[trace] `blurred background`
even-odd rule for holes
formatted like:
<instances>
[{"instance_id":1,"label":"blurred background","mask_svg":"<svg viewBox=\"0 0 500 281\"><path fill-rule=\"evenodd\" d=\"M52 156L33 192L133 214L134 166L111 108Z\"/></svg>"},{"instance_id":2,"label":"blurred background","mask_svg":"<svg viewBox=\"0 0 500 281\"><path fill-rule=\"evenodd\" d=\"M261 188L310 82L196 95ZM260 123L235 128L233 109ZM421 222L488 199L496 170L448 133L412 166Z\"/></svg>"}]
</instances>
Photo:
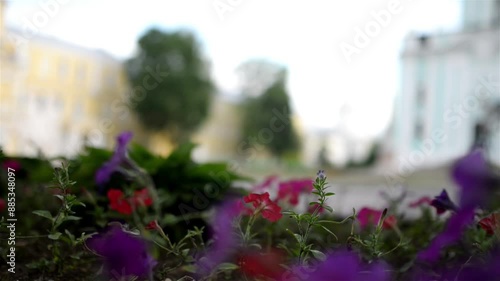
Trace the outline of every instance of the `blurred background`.
<instances>
[{"instance_id":1,"label":"blurred background","mask_svg":"<svg viewBox=\"0 0 500 281\"><path fill-rule=\"evenodd\" d=\"M197 161L228 161L236 172L260 179L274 174L286 177L314 176L316 168L325 168L338 193L357 201L356 205L371 204L379 192L396 193L402 185L417 193L434 193L449 184L447 172L450 163L474 147L485 148L493 163L500 164L500 0L435 0L318 1L188 0L182 1L12 0L0 2L0 146L7 155L26 156L73 157L86 145L113 148L116 134L125 130L134 131L134 141L161 155L168 155L176 145L188 141L199 143L194 156ZM349 209L353 202L346 199L336 203Z\"/></svg>"}]
</instances>

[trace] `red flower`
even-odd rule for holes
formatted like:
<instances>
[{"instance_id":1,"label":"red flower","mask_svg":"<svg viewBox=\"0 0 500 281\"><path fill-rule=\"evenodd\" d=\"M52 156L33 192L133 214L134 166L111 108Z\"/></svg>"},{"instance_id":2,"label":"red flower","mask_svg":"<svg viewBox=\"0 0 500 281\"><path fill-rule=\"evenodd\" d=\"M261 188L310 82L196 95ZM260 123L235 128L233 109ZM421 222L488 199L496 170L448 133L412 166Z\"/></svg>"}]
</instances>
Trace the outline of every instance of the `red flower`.
<instances>
[{"instance_id":1,"label":"red flower","mask_svg":"<svg viewBox=\"0 0 500 281\"><path fill-rule=\"evenodd\" d=\"M145 207L152 205L152 199L149 194L147 189L145 187L144 189L135 191L133 201L136 206L138 205L141 206L147 206Z\"/></svg>"},{"instance_id":2,"label":"red flower","mask_svg":"<svg viewBox=\"0 0 500 281\"><path fill-rule=\"evenodd\" d=\"M500 231L500 213L496 213L498 214L491 214L491 215L480 220L478 224L482 228L486 231L488 235L493 235L496 231Z\"/></svg>"},{"instance_id":3,"label":"red flower","mask_svg":"<svg viewBox=\"0 0 500 281\"><path fill-rule=\"evenodd\" d=\"M149 223L145 227L146 230L156 230L161 228L158 223L157 220L154 220Z\"/></svg>"},{"instance_id":4,"label":"red flower","mask_svg":"<svg viewBox=\"0 0 500 281\"><path fill-rule=\"evenodd\" d=\"M5 209L6 205L6 203L4 199L0 198L0 212L1 212Z\"/></svg>"},{"instance_id":5,"label":"red flower","mask_svg":"<svg viewBox=\"0 0 500 281\"><path fill-rule=\"evenodd\" d=\"M424 196L410 203L409 206L411 208L416 208L421 206L422 205L430 205L432 201L432 199L430 197L426 196Z\"/></svg>"},{"instance_id":6,"label":"red flower","mask_svg":"<svg viewBox=\"0 0 500 281\"><path fill-rule=\"evenodd\" d=\"M364 207L358 214L358 219L360 223L361 228L364 228L369 225L374 225L375 227L378 223L383 213L383 211L378 210ZM386 216L382 225L383 230L384 229L390 229L396 225L397 224L397 220L395 216L393 215L389 215L391 216Z\"/></svg>"},{"instance_id":7,"label":"red flower","mask_svg":"<svg viewBox=\"0 0 500 281\"><path fill-rule=\"evenodd\" d=\"M284 255L281 251L275 250L268 253L261 254L256 252L250 253L246 253L242 255L238 258L238 264L242 272L248 276L253 278L258 277L267 277L273 279L273 280L279 278L283 274L285 269L280 265L285 263Z\"/></svg>"},{"instance_id":8,"label":"red flower","mask_svg":"<svg viewBox=\"0 0 500 281\"><path fill-rule=\"evenodd\" d=\"M110 202L110 207L111 209L123 214L128 215L132 214L132 207L128 200L125 199L124 194L121 190L114 189L110 189L107 194L107 196Z\"/></svg>"},{"instance_id":9,"label":"red flower","mask_svg":"<svg viewBox=\"0 0 500 281\"><path fill-rule=\"evenodd\" d=\"M269 194L270 193L266 192L262 194L257 194L253 193L249 195L244 197L244 203L252 203L255 210L253 214L257 214L257 213L261 212L263 217L268 220L272 222L279 220L282 216L281 212L281 208L274 202L269 198Z\"/></svg>"},{"instance_id":10,"label":"red flower","mask_svg":"<svg viewBox=\"0 0 500 281\"><path fill-rule=\"evenodd\" d=\"M385 229L390 229L397 225L397 220L395 216L393 215L388 215L384 220L382 227Z\"/></svg>"},{"instance_id":11,"label":"red flower","mask_svg":"<svg viewBox=\"0 0 500 281\"><path fill-rule=\"evenodd\" d=\"M147 189L138 190L134 192L134 198L125 198L124 194L121 190L115 189L110 189L107 194L108 198L110 201L110 208L119 212L123 214L128 215L132 214L133 210L139 206L143 206L146 207L152 205L152 199L149 195Z\"/></svg>"}]
</instances>

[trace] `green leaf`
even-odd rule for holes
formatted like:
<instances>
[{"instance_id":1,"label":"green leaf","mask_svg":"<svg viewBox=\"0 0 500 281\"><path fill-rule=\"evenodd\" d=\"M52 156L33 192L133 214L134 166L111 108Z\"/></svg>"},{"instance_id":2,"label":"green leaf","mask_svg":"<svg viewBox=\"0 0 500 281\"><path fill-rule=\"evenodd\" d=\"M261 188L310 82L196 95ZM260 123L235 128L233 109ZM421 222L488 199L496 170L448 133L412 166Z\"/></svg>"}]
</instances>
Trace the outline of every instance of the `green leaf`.
<instances>
[{"instance_id":1,"label":"green leaf","mask_svg":"<svg viewBox=\"0 0 500 281\"><path fill-rule=\"evenodd\" d=\"M309 203L310 207L312 205L320 205L320 203L316 202L311 202Z\"/></svg>"},{"instance_id":2,"label":"green leaf","mask_svg":"<svg viewBox=\"0 0 500 281\"><path fill-rule=\"evenodd\" d=\"M302 237L298 234L294 234L295 239L296 239L299 244L302 243Z\"/></svg>"},{"instance_id":3,"label":"green leaf","mask_svg":"<svg viewBox=\"0 0 500 281\"><path fill-rule=\"evenodd\" d=\"M62 201L64 201L64 197L62 195L56 194L57 195L53 195L58 198Z\"/></svg>"},{"instance_id":4,"label":"green leaf","mask_svg":"<svg viewBox=\"0 0 500 281\"><path fill-rule=\"evenodd\" d=\"M238 265L231 263L222 263L218 266L218 270L229 271L238 269L239 267Z\"/></svg>"},{"instance_id":5,"label":"green leaf","mask_svg":"<svg viewBox=\"0 0 500 281\"><path fill-rule=\"evenodd\" d=\"M79 205L85 207L87 206L82 202L75 202L75 205Z\"/></svg>"},{"instance_id":6,"label":"green leaf","mask_svg":"<svg viewBox=\"0 0 500 281\"><path fill-rule=\"evenodd\" d=\"M49 233L48 238L54 240L58 240L62 234L61 232L58 232L50 234Z\"/></svg>"},{"instance_id":7,"label":"green leaf","mask_svg":"<svg viewBox=\"0 0 500 281\"><path fill-rule=\"evenodd\" d=\"M335 193L331 192L325 194L326 197L335 195Z\"/></svg>"},{"instance_id":8,"label":"green leaf","mask_svg":"<svg viewBox=\"0 0 500 281\"><path fill-rule=\"evenodd\" d=\"M333 211L332 207L328 206L323 206L324 208L325 209L329 211L331 214Z\"/></svg>"},{"instance_id":9,"label":"green leaf","mask_svg":"<svg viewBox=\"0 0 500 281\"><path fill-rule=\"evenodd\" d=\"M79 220L82 218L80 217L72 216L68 216L64 218L64 221L72 221Z\"/></svg>"},{"instance_id":10,"label":"green leaf","mask_svg":"<svg viewBox=\"0 0 500 281\"><path fill-rule=\"evenodd\" d=\"M65 232L70 239L74 244L75 241L75 237L71 232L66 229Z\"/></svg>"},{"instance_id":11,"label":"green leaf","mask_svg":"<svg viewBox=\"0 0 500 281\"><path fill-rule=\"evenodd\" d=\"M197 268L193 265L186 265L182 267L182 271L183 270L187 272L195 273L197 272Z\"/></svg>"},{"instance_id":12,"label":"green leaf","mask_svg":"<svg viewBox=\"0 0 500 281\"><path fill-rule=\"evenodd\" d=\"M338 237L330 230L324 226L320 224L316 224L316 226L323 228L324 230L333 235L336 239L337 241L338 239Z\"/></svg>"},{"instance_id":13,"label":"green leaf","mask_svg":"<svg viewBox=\"0 0 500 281\"><path fill-rule=\"evenodd\" d=\"M53 218L50 212L46 210L37 210L32 212L34 214L48 219L53 220Z\"/></svg>"},{"instance_id":14,"label":"green leaf","mask_svg":"<svg viewBox=\"0 0 500 281\"><path fill-rule=\"evenodd\" d=\"M262 246L260 244L254 243L252 244L250 244L249 247L254 247L260 250L262 250Z\"/></svg>"},{"instance_id":15,"label":"green leaf","mask_svg":"<svg viewBox=\"0 0 500 281\"><path fill-rule=\"evenodd\" d=\"M323 261L326 260L326 255L320 251L316 250L310 250L310 251L316 259Z\"/></svg>"}]
</instances>

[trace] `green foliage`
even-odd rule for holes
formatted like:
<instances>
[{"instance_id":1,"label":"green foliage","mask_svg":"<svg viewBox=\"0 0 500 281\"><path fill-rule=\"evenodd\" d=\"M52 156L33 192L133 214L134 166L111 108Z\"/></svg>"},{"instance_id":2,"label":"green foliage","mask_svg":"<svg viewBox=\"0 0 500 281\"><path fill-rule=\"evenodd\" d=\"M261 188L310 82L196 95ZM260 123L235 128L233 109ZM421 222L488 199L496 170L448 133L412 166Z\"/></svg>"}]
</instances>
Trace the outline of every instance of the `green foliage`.
<instances>
[{"instance_id":1,"label":"green foliage","mask_svg":"<svg viewBox=\"0 0 500 281\"><path fill-rule=\"evenodd\" d=\"M185 140L201 123L207 117L209 104L214 87L208 72L208 67L201 53L199 44L193 34L186 32L164 32L157 29L151 29L139 39L139 51L136 56L127 61L126 65L129 79L134 90L130 100L131 107L135 109L142 124L147 128L154 130L168 129L170 135L174 141Z\"/></svg>"},{"instance_id":2,"label":"green foliage","mask_svg":"<svg viewBox=\"0 0 500 281\"><path fill-rule=\"evenodd\" d=\"M349 161L347 165L348 168L359 168L370 167L376 164L377 161L379 157L381 146L380 148L380 143L373 143L371 147L369 153L365 159L359 162Z\"/></svg>"},{"instance_id":3,"label":"green foliage","mask_svg":"<svg viewBox=\"0 0 500 281\"><path fill-rule=\"evenodd\" d=\"M231 171L226 163L197 163L192 160L192 153L196 145L192 143L185 143L180 145L167 157L156 156L138 144L131 144L128 155L131 159L152 182L158 196L156 200L160 208L161 217L157 217L150 212L142 216L142 225L156 218L160 224L168 227L168 232L174 242L183 238L185 234L186 223L200 227L204 226L203 219L210 208L228 196L241 196L247 192L233 186L235 180L244 179ZM109 201L106 197L107 190L111 188L131 191L144 188L147 181L143 181L130 177L130 174L114 173L105 186L97 187L94 182L94 175L98 168L112 156L108 150L88 147L84 152L71 162L73 178L79 182L79 186L86 186L88 196L84 199L88 208L78 210L78 214L83 217L81 224L92 226L97 224L103 228L110 219L120 219L136 225L138 221L133 221L133 217L125 216L109 209Z\"/></svg>"},{"instance_id":4,"label":"green foliage","mask_svg":"<svg viewBox=\"0 0 500 281\"><path fill-rule=\"evenodd\" d=\"M292 123L289 97L286 90L286 71L274 65L277 70L276 80L274 81L257 96L248 96L244 106L243 131L243 141L248 142L249 137L257 139L257 144L264 146L269 152L278 157L282 157L287 153L291 153L296 152L299 147L299 140Z\"/></svg>"},{"instance_id":5,"label":"green foliage","mask_svg":"<svg viewBox=\"0 0 500 281\"><path fill-rule=\"evenodd\" d=\"M53 241L47 248L51 251L52 259L41 259L40 261L28 264L29 268L38 268L51 271L62 271L65 259L67 256L78 259L80 255L70 255L65 251L62 250L62 242L72 248L84 242L90 236L82 233L80 238L76 238L70 231L64 228L65 237L60 229L63 223L73 221L79 221L81 217L74 216L73 208L78 205L85 207L85 204L78 199L75 195L70 193L70 188L77 183L69 179L68 167L63 163L61 168L55 168L53 182L55 184L50 187L60 193L53 196L60 200L61 205L55 217L47 210L36 210L31 213L49 220L51 225L47 238Z\"/></svg>"},{"instance_id":6,"label":"green foliage","mask_svg":"<svg viewBox=\"0 0 500 281\"><path fill-rule=\"evenodd\" d=\"M330 213L334 212L332 208L326 204L328 198L335 194L327 191L328 186L323 171L320 171L313 184L314 189L312 193L318 196L317 201L310 202L309 204L313 209L312 213L307 213L299 214L292 210L284 212L283 213L294 219L298 227L298 233L293 233L292 231L288 230L293 236L298 245L298 249L288 251L293 255L297 256L299 263L305 264L308 260L310 255L319 260L324 260L326 257L321 251L313 249L314 244L309 242L309 238L313 227L321 229L338 240L337 235L328 228L327 224L342 224L349 220L354 220L356 216L355 211L353 211L353 215L346 218L343 221L339 222L332 220L320 220L320 211L324 209Z\"/></svg>"}]
</instances>

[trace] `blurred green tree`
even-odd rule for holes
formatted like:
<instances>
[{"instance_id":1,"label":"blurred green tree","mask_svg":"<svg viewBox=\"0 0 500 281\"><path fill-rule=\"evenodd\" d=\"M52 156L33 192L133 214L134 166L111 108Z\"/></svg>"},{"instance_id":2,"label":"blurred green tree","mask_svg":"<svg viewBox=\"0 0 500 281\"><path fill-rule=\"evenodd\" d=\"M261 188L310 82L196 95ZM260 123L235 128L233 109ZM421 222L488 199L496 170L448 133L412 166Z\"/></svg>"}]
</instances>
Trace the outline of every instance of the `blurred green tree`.
<instances>
[{"instance_id":1,"label":"blurred green tree","mask_svg":"<svg viewBox=\"0 0 500 281\"><path fill-rule=\"evenodd\" d=\"M291 114L290 102L286 87L286 77L287 73L286 69L274 64L263 61L252 61L244 64L239 70L243 81L243 93L247 95L244 104L244 111L242 128L244 141L251 145L256 142L257 145L265 147L273 156L280 158L289 153L292 154L298 150L299 146L299 139L294 129Z\"/></svg>"},{"instance_id":2,"label":"blurred green tree","mask_svg":"<svg viewBox=\"0 0 500 281\"><path fill-rule=\"evenodd\" d=\"M184 31L172 32L164 32L157 29L151 29L138 40L139 49L136 55L126 62L127 73L132 87L129 103L138 115L140 121L148 130L162 130L167 129L173 142L177 143L186 141L207 116L214 87L209 75L208 65L201 53L199 44L193 34Z\"/></svg>"}]
</instances>

